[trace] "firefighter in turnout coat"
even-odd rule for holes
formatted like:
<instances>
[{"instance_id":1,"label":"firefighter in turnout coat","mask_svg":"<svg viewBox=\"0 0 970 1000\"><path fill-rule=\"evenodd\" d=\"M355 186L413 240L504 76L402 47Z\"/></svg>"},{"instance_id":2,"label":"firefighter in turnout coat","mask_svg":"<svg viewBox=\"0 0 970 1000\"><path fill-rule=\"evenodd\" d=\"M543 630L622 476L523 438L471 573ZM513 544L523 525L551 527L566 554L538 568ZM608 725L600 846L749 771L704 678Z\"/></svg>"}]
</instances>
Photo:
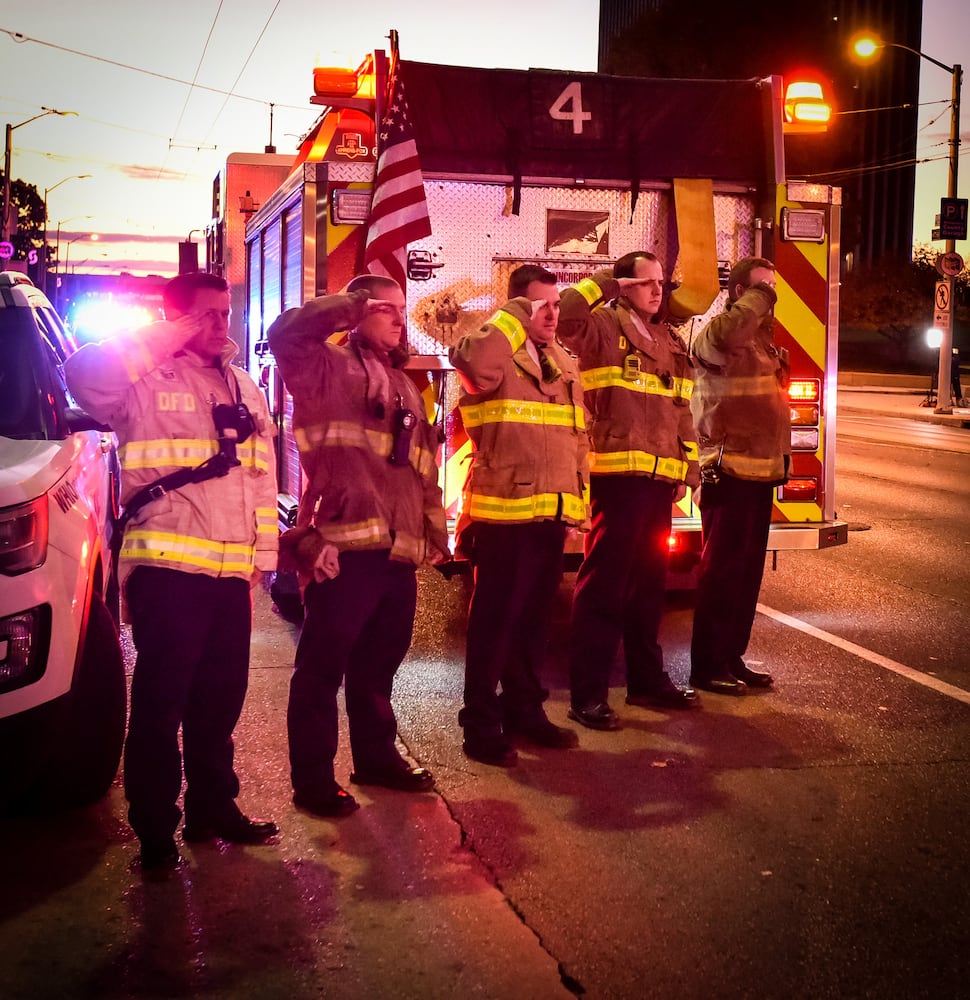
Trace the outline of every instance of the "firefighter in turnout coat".
<instances>
[{"instance_id":1,"label":"firefighter in turnout coat","mask_svg":"<svg viewBox=\"0 0 970 1000\"><path fill-rule=\"evenodd\" d=\"M611 272L603 271L563 292L558 337L579 359L590 418L590 482L592 525L575 589L571 628L571 718L592 729L619 729L619 718L608 702L610 672L621 643L624 648L628 704L681 708L698 703L694 690L677 688L664 670L662 650L657 639L664 603L672 504L698 483L697 443L689 403L693 387L692 369L684 346L666 323L658 321L662 305L663 273L660 262L650 253L636 252L619 259Z\"/></svg>"},{"instance_id":2,"label":"firefighter in turnout coat","mask_svg":"<svg viewBox=\"0 0 970 1000\"><path fill-rule=\"evenodd\" d=\"M740 260L729 274L727 307L700 332L692 346L698 381L692 405L698 430L703 483L699 502L703 525L703 544L691 647L691 682L696 686L716 693L738 695L749 689L767 689L773 684L771 674L749 668L742 659L749 641L763 575L775 486L787 480L791 449L791 434L787 358L773 345L775 266L768 260L751 257Z\"/></svg>"},{"instance_id":3,"label":"firefighter in turnout coat","mask_svg":"<svg viewBox=\"0 0 970 1000\"><path fill-rule=\"evenodd\" d=\"M247 690L252 614L251 585L276 568L278 528L273 429L263 395L246 372L230 364L238 349L228 336L230 298L227 283L216 275L197 272L177 276L162 289L167 319L100 344L87 344L66 361L65 372L72 393L89 413L112 426L119 437L126 525L120 550L119 575L137 654L123 770L130 822L140 841L143 868L171 868L180 861L173 837L181 814L177 801L182 783L181 726L186 786L184 839L200 841L216 836L235 842L258 843L278 832L275 823L245 818L235 803L240 787L233 765L233 733Z\"/></svg>"},{"instance_id":4,"label":"firefighter in turnout coat","mask_svg":"<svg viewBox=\"0 0 970 1000\"><path fill-rule=\"evenodd\" d=\"M433 785L431 772L411 767L396 748L397 725L391 701L393 679L410 646L416 607L416 568L424 562L438 563L450 557L436 463L438 441L415 383L401 368L407 357L403 342L405 299L398 284L385 276L361 275L349 282L347 293L321 297L283 313L269 328L268 340L293 401L293 429L307 483L300 505L294 545L289 532L282 538L304 585L305 615L290 686L287 721L294 803L317 816L341 816L355 810L357 801L336 782L333 766L338 744L337 693L344 682L355 783L381 785L405 791L424 791ZM330 342L332 335L350 330L346 345Z\"/></svg>"},{"instance_id":5,"label":"firefighter in turnout coat","mask_svg":"<svg viewBox=\"0 0 970 1000\"><path fill-rule=\"evenodd\" d=\"M561 580L564 544L568 526L585 527L587 522L586 484L588 444L580 378L574 360L554 341L560 299L554 275L539 266L525 265L512 272L509 290L511 298L480 330L463 338L449 353L465 387L459 407L474 450L466 484L456 544L474 565L474 584L468 616L464 703L458 719L464 730L464 753L476 760L498 766L513 766L517 757L509 738L517 736L540 746L568 748L578 743L574 731L553 725L542 706L546 695L540 679L555 596Z\"/></svg>"}]
</instances>

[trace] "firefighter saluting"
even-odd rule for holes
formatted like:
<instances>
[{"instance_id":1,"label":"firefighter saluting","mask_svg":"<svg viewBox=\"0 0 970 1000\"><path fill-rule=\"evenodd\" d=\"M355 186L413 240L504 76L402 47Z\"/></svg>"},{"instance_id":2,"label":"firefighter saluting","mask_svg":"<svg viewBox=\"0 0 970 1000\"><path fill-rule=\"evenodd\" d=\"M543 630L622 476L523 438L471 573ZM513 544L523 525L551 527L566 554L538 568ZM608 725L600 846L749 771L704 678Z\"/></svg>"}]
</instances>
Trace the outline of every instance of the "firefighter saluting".
<instances>
[{"instance_id":1,"label":"firefighter saluting","mask_svg":"<svg viewBox=\"0 0 970 1000\"><path fill-rule=\"evenodd\" d=\"M711 319L691 347L699 380L692 404L698 429L703 482L699 504L703 523L703 542L691 647L691 682L696 686L722 695L742 695L747 690L766 690L774 683L770 673L751 669L743 659L753 626L763 574L776 486L786 481L791 459L791 412L788 398L789 368L786 352L774 345L775 265L765 258L749 257L739 260L728 277L728 301L723 312Z\"/></svg>"},{"instance_id":2,"label":"firefighter saluting","mask_svg":"<svg viewBox=\"0 0 970 1000\"><path fill-rule=\"evenodd\" d=\"M473 759L496 766L513 766L518 758L509 737L519 737L540 746L566 748L577 745L576 733L551 723L542 706L546 694L539 680L554 599L560 582L567 526L586 526L587 440L581 383L575 361L554 341L560 301L554 274L540 267L526 264L511 273L508 301L480 330L463 338L449 354L465 388L459 404L464 424L473 444L473 458L466 485L456 544L474 566L474 586L468 617L464 703L458 719L464 730L464 752Z\"/></svg>"},{"instance_id":3,"label":"firefighter saluting","mask_svg":"<svg viewBox=\"0 0 970 1000\"><path fill-rule=\"evenodd\" d=\"M333 764L338 744L337 692L344 682L355 783L380 785L405 791L424 791L433 785L431 772L406 763L394 745L397 731L391 696L394 677L410 646L416 606L416 567L423 562L439 563L450 557L436 463L437 437L426 418L423 402L412 380L400 369L408 356L402 346L405 300L399 284L384 276L360 275L349 283L346 294L323 296L282 314L268 330L269 343L293 402L293 426L307 483L300 505L297 529L284 535L283 552L293 561L304 589L305 616L290 687L287 720L294 803L318 816L342 816L357 808L356 800L335 781ZM332 334L350 330L346 347L328 341Z\"/></svg>"},{"instance_id":4,"label":"firefighter saluting","mask_svg":"<svg viewBox=\"0 0 970 1000\"><path fill-rule=\"evenodd\" d=\"M633 252L617 260L612 272L603 271L564 291L558 336L579 359L590 414L592 526L574 593L571 645L571 718L592 729L611 730L621 727L618 716L608 703L610 669L622 642L625 656L628 704L678 709L699 703L694 690L676 688L665 671L658 634L664 603L672 504L698 483L697 445L689 403L693 385L691 365L681 341L662 320L664 274L659 260L650 252Z\"/></svg>"},{"instance_id":5,"label":"firefighter saluting","mask_svg":"<svg viewBox=\"0 0 970 1000\"><path fill-rule=\"evenodd\" d=\"M137 651L123 770L130 822L140 841L143 869L171 869L181 860L173 838L181 814L177 802L182 783L183 753L186 784L184 840L203 841L215 836L238 843L259 843L278 833L274 822L248 819L235 803L240 787L233 765L233 733L247 691L252 611L251 586L276 567L278 534L273 430L263 395L247 373L229 363L238 350L228 335L230 297L227 283L216 275L193 271L174 278L162 289L167 319L103 343L85 345L64 366L70 390L89 413L113 427L121 443L126 528L120 550L119 573Z\"/></svg>"}]
</instances>

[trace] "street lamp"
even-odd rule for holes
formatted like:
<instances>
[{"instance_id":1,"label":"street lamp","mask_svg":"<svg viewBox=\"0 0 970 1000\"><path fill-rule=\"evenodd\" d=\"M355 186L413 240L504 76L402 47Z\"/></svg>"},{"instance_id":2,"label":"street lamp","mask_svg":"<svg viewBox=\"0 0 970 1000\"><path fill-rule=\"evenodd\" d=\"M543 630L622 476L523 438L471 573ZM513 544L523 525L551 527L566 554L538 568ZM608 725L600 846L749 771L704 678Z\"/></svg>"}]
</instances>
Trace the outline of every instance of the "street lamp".
<instances>
[{"instance_id":1,"label":"street lamp","mask_svg":"<svg viewBox=\"0 0 970 1000\"><path fill-rule=\"evenodd\" d=\"M81 218L86 219L92 219L93 215L74 216L66 220L59 220L57 224L55 250L55 277L54 306L56 311L60 312L60 292L59 288L60 268L60 259L59 255L61 226L66 223L74 221Z\"/></svg>"},{"instance_id":2,"label":"street lamp","mask_svg":"<svg viewBox=\"0 0 970 1000\"><path fill-rule=\"evenodd\" d=\"M66 247L64 272L68 274L68 267L70 247L73 242L84 239L89 239L92 241L97 241L100 236L96 233L89 234L85 232L84 234L80 234L67 242Z\"/></svg>"},{"instance_id":3,"label":"street lamp","mask_svg":"<svg viewBox=\"0 0 970 1000\"><path fill-rule=\"evenodd\" d=\"M47 289L48 255L49 240L48 242L48 197L49 193L68 181L74 179L84 179L89 178L93 175L87 174L73 175L62 180L49 187L44 189L44 211L43 218L44 228L43 251L41 274L41 287L45 294Z\"/></svg>"},{"instance_id":4,"label":"street lamp","mask_svg":"<svg viewBox=\"0 0 970 1000\"><path fill-rule=\"evenodd\" d=\"M99 238L97 233L92 234L84 233L73 238L66 243L66 247L63 272L66 276L69 272L69 256L71 244L79 240L88 239L96 242ZM60 312L60 296L58 291L58 303L57 308Z\"/></svg>"},{"instance_id":5,"label":"street lamp","mask_svg":"<svg viewBox=\"0 0 970 1000\"><path fill-rule=\"evenodd\" d=\"M902 49L924 59L951 74L952 80L951 115L949 155L948 199L958 198L958 178L960 131L960 103L962 79L962 68L960 64L950 66L920 51L899 43L884 42L870 35L856 37L852 47L855 55L864 60L874 57L879 50L889 47ZM948 274L939 285L946 288L946 310L938 310L946 318L941 330L936 413L952 413L951 379L954 297L954 277ZM949 237L946 241L946 255L955 254L955 240Z\"/></svg>"},{"instance_id":6,"label":"street lamp","mask_svg":"<svg viewBox=\"0 0 970 1000\"><path fill-rule=\"evenodd\" d=\"M62 111L52 108L42 107L42 112L26 120L15 125L7 123L5 127L5 148L3 194L3 200L2 231L2 239L5 243L10 237L11 218L10 207L11 164L12 154L12 131L48 115L53 114L60 116L74 115L78 113L71 111Z\"/></svg>"}]
</instances>

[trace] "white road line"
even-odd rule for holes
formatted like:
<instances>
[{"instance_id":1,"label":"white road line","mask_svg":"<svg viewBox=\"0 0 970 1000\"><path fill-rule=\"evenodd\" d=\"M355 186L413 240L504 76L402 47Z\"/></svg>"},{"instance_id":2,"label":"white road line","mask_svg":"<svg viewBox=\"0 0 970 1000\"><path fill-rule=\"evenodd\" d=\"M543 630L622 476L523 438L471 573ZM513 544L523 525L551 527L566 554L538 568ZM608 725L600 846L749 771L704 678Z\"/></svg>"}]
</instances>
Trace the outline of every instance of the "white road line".
<instances>
[{"instance_id":1,"label":"white road line","mask_svg":"<svg viewBox=\"0 0 970 1000\"><path fill-rule=\"evenodd\" d=\"M833 634L817 628L796 618L759 603L756 609L766 616L890 671L894 672L915 682L961 702L970 705L970 692L942 681L937 678L892 660Z\"/></svg>"}]
</instances>

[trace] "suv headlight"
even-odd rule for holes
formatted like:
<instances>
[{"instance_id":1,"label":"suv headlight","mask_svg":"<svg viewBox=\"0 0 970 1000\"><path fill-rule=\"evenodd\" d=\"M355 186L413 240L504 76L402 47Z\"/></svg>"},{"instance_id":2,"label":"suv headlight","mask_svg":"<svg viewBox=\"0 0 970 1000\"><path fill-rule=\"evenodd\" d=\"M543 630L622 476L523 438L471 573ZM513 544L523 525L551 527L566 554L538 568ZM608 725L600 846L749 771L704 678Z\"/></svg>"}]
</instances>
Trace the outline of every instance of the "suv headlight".
<instances>
[{"instance_id":1,"label":"suv headlight","mask_svg":"<svg viewBox=\"0 0 970 1000\"><path fill-rule=\"evenodd\" d=\"M28 503L0 510L0 573L7 575L17 575L42 566L46 559L48 543L48 500L46 495Z\"/></svg>"}]
</instances>

